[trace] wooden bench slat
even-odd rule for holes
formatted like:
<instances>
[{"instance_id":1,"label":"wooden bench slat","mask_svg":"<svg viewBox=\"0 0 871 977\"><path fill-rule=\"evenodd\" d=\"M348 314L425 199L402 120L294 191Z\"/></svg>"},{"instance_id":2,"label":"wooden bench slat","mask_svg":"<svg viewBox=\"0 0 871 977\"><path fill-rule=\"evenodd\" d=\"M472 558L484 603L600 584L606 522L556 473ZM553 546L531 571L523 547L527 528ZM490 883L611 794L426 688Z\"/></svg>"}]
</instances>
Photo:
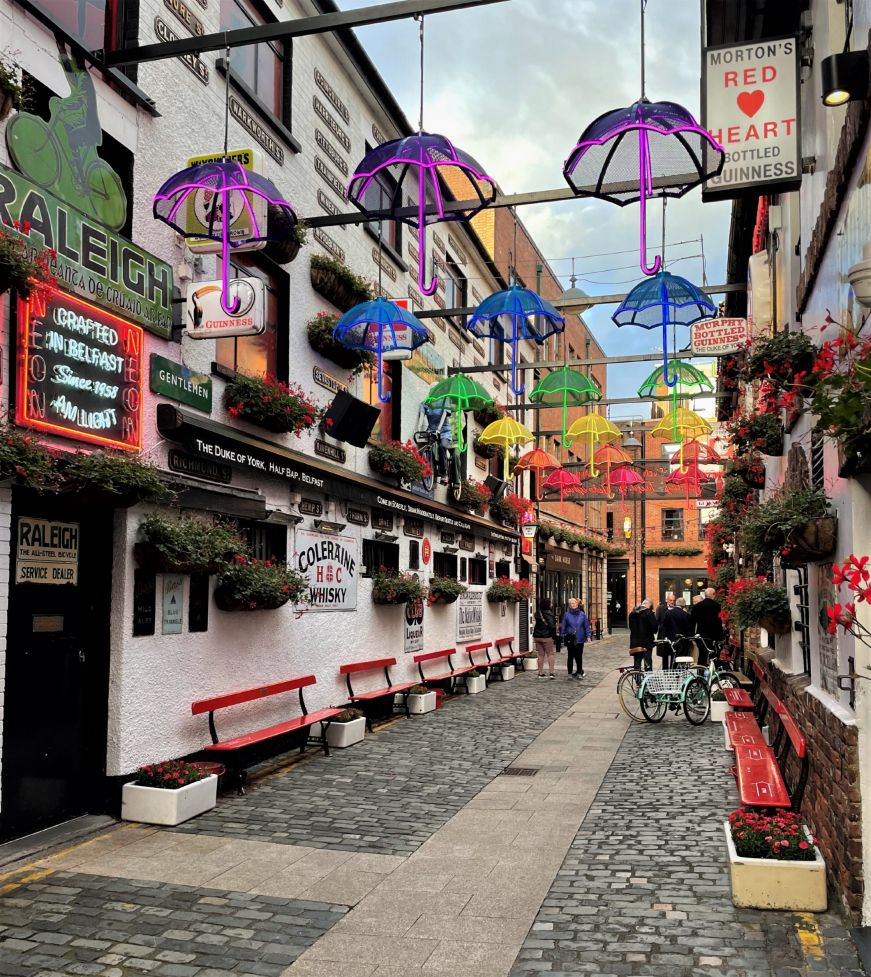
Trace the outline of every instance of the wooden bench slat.
<instances>
[{"instance_id":1,"label":"wooden bench slat","mask_svg":"<svg viewBox=\"0 0 871 977\"><path fill-rule=\"evenodd\" d=\"M290 691L294 691L317 683L314 674L300 677L225 694L193 702L191 708L192 715L197 715L208 712Z\"/></svg>"},{"instance_id":2,"label":"wooden bench slat","mask_svg":"<svg viewBox=\"0 0 871 977\"><path fill-rule=\"evenodd\" d=\"M375 660L351 663L340 665L339 672L343 675L362 671L382 669L386 667L391 667L396 665L396 657Z\"/></svg>"},{"instance_id":3,"label":"wooden bench slat","mask_svg":"<svg viewBox=\"0 0 871 977\"><path fill-rule=\"evenodd\" d=\"M734 709L747 710L752 710L754 706L752 699L748 693L742 689L729 688L722 690L728 705Z\"/></svg>"},{"instance_id":4,"label":"wooden bench slat","mask_svg":"<svg viewBox=\"0 0 871 977\"><path fill-rule=\"evenodd\" d=\"M740 801L743 805L787 808L791 807L791 800L773 752L770 748L758 746L737 746L736 751L736 771Z\"/></svg>"},{"instance_id":5,"label":"wooden bench slat","mask_svg":"<svg viewBox=\"0 0 871 977\"><path fill-rule=\"evenodd\" d=\"M232 752L250 745L274 738L295 730L306 728L324 720L329 719L341 713L342 709L332 707L323 709L268 727L238 736L215 744L211 744L205 747L206 751L225 752Z\"/></svg>"}]
</instances>

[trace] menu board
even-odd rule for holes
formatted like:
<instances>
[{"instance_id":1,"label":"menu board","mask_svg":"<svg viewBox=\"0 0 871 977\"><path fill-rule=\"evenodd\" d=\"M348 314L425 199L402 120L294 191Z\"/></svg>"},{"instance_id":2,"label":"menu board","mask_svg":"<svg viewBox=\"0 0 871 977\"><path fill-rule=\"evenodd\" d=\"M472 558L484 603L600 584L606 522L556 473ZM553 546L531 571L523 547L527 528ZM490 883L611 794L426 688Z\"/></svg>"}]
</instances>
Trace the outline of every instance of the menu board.
<instances>
[{"instance_id":1,"label":"menu board","mask_svg":"<svg viewBox=\"0 0 871 977\"><path fill-rule=\"evenodd\" d=\"M18 336L19 368L16 403L16 420L19 424L103 446L139 451L142 440L141 407L143 328L59 290L43 293L34 293L28 302L19 304Z\"/></svg>"}]
</instances>

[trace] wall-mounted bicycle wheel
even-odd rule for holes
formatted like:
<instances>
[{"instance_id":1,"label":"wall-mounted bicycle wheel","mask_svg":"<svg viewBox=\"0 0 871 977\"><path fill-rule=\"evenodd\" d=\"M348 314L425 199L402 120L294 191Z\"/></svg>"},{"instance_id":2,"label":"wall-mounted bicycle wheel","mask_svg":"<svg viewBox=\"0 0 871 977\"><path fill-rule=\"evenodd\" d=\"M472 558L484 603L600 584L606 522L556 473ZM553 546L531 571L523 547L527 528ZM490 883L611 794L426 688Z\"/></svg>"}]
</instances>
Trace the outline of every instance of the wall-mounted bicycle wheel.
<instances>
[{"instance_id":1,"label":"wall-mounted bicycle wheel","mask_svg":"<svg viewBox=\"0 0 871 977\"><path fill-rule=\"evenodd\" d=\"M683 689L683 707L686 718L692 725L700 725L707 719L710 711L710 697L708 688L705 681L695 676L689 680Z\"/></svg>"}]
</instances>

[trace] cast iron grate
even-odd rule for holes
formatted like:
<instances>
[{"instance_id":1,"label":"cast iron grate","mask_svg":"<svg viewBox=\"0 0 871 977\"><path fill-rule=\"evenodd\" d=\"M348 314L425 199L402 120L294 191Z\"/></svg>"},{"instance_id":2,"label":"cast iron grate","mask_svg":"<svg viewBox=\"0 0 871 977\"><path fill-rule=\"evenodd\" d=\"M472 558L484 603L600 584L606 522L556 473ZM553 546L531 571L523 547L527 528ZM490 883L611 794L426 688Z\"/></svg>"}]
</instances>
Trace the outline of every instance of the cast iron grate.
<instances>
[{"instance_id":1,"label":"cast iron grate","mask_svg":"<svg viewBox=\"0 0 871 977\"><path fill-rule=\"evenodd\" d=\"M529 777L534 776L538 773L538 768L507 767L503 770L501 775L506 776L524 776Z\"/></svg>"}]
</instances>

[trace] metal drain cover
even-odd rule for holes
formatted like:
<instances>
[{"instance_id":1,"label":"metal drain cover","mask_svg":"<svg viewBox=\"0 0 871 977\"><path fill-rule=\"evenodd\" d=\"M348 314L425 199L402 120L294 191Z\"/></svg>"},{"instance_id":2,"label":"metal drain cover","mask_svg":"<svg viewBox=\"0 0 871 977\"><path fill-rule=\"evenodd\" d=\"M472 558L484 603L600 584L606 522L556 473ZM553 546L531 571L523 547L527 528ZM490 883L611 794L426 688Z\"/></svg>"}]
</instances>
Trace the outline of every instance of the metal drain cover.
<instances>
[{"instance_id":1,"label":"metal drain cover","mask_svg":"<svg viewBox=\"0 0 871 977\"><path fill-rule=\"evenodd\" d=\"M501 775L506 776L522 776L529 777L534 776L538 773L538 768L507 767L502 771Z\"/></svg>"}]
</instances>

